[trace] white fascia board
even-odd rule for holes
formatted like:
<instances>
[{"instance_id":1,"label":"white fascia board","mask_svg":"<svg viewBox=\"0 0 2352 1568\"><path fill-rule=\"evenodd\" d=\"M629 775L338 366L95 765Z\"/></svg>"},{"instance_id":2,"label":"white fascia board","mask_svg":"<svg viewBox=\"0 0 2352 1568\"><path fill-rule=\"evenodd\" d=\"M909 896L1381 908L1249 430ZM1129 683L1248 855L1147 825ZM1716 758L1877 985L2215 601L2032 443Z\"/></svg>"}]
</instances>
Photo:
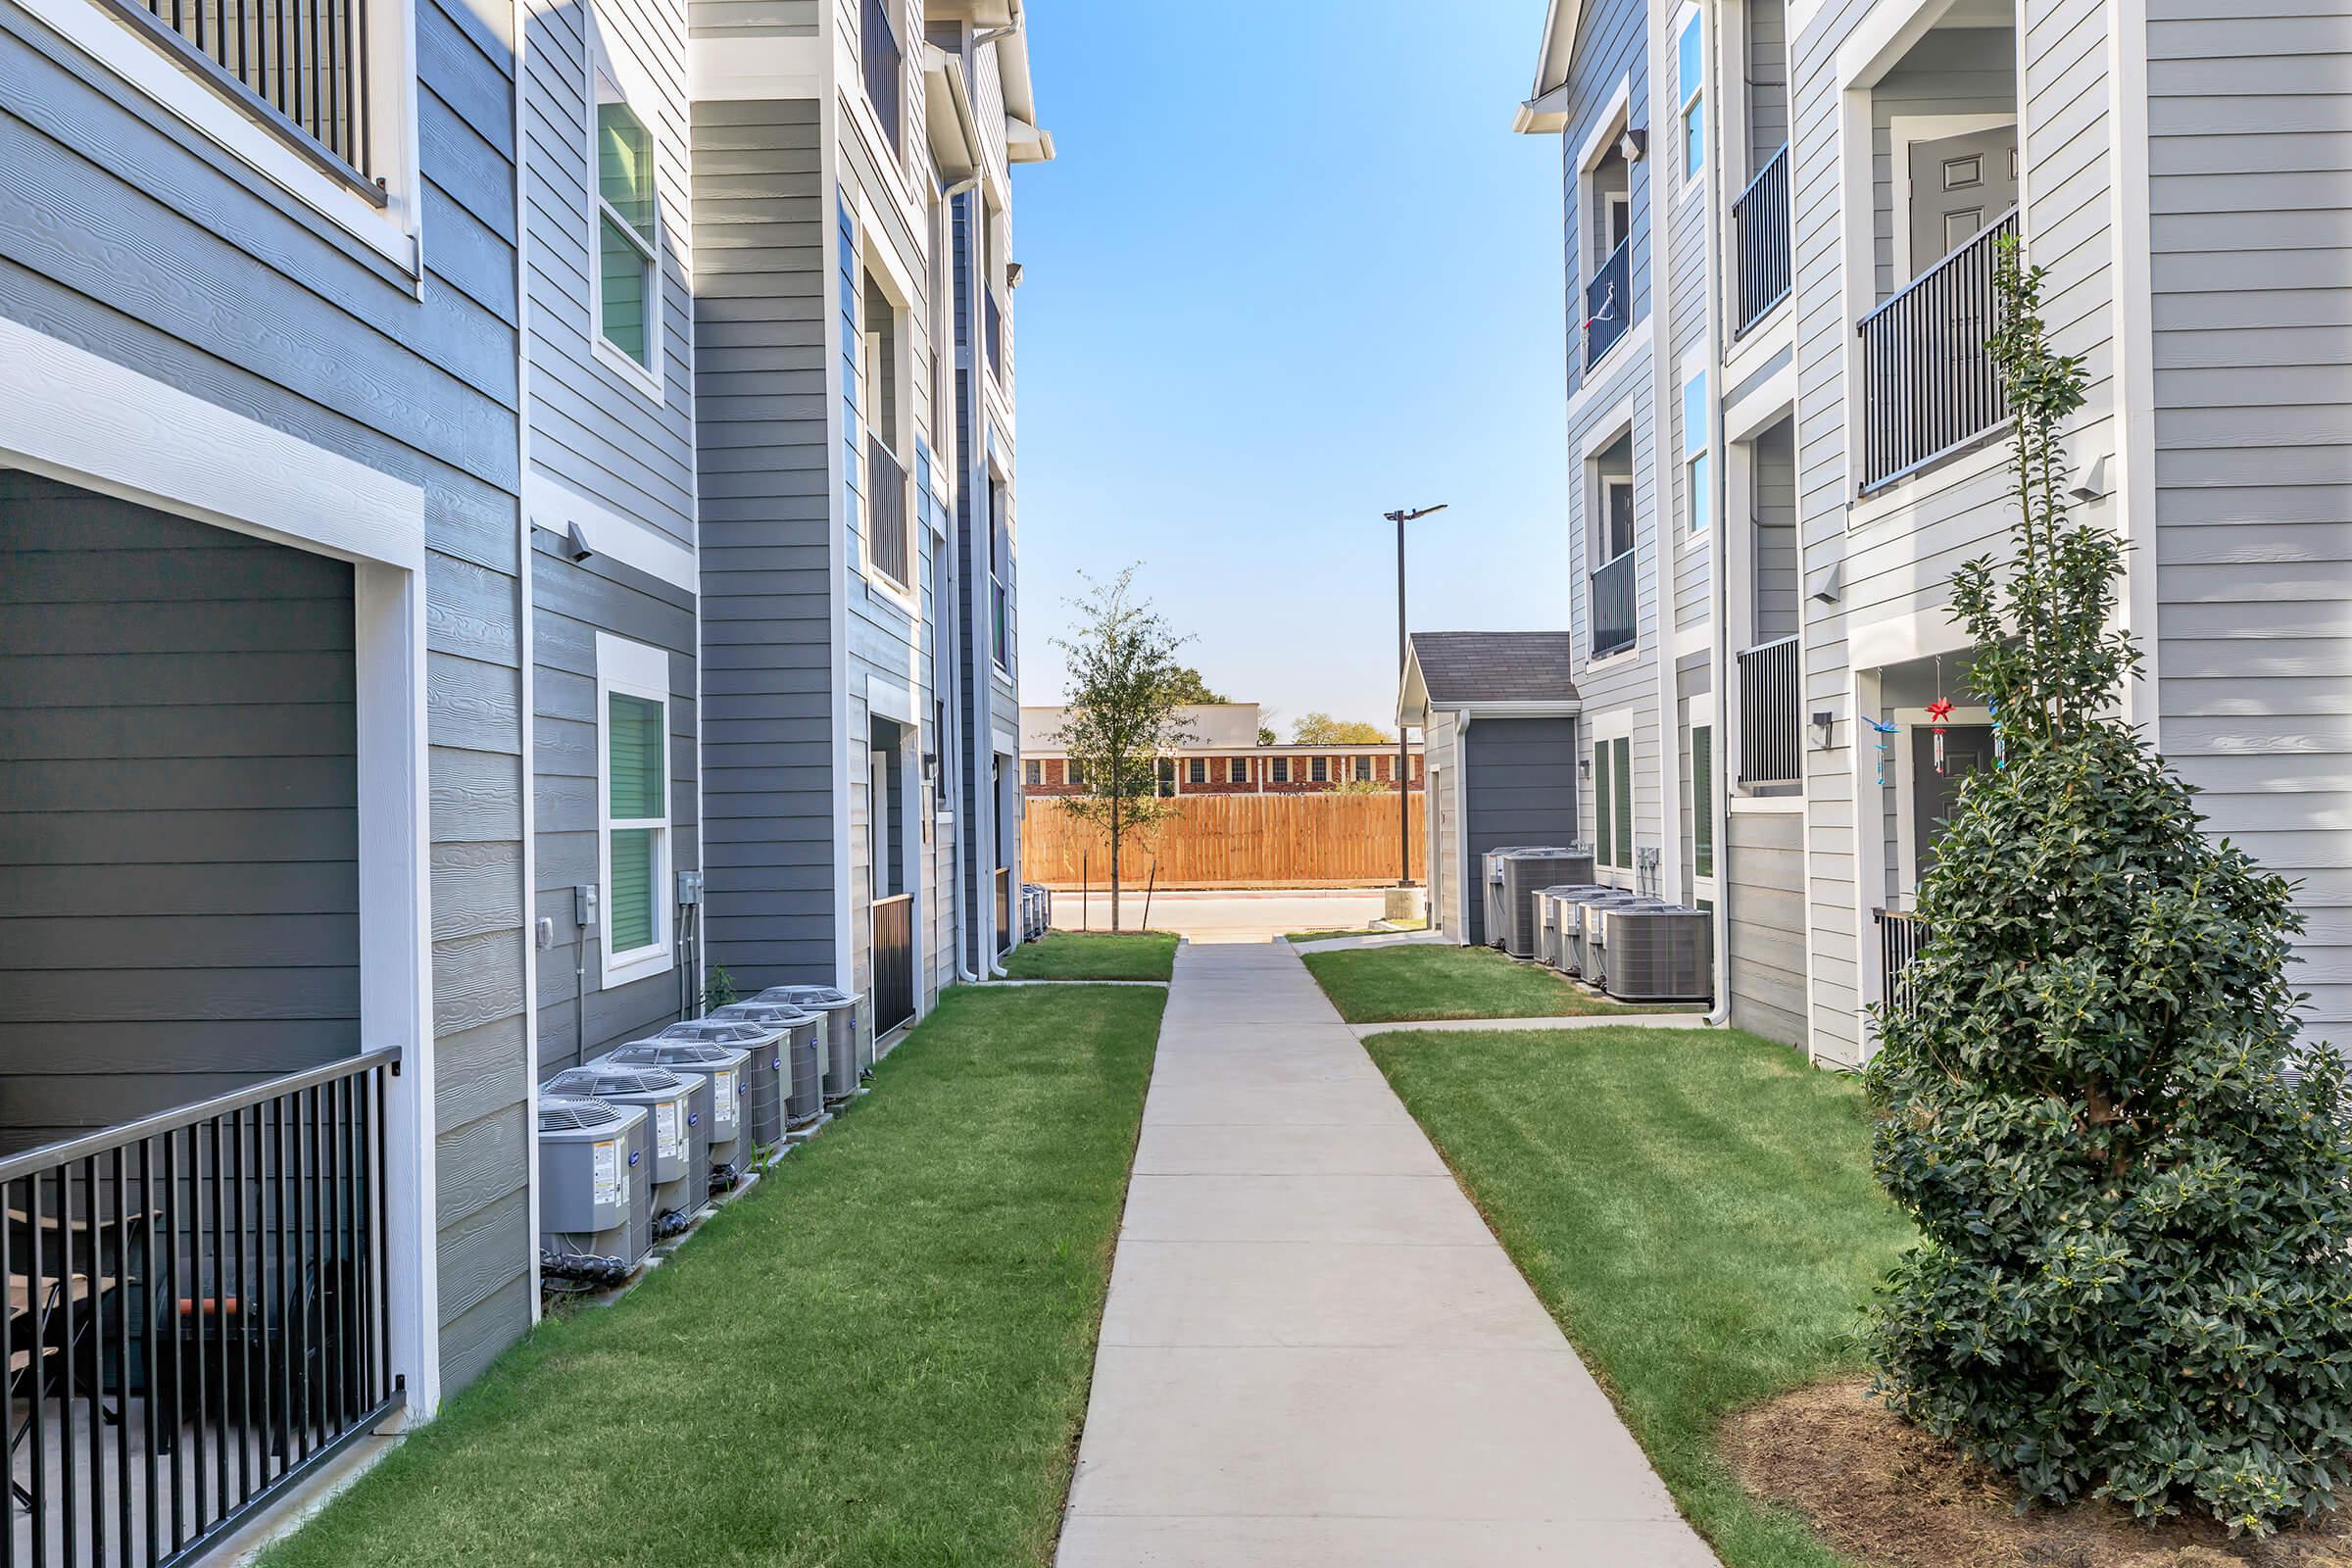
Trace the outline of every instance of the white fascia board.
<instances>
[{"instance_id":1,"label":"white fascia board","mask_svg":"<svg viewBox=\"0 0 2352 1568\"><path fill-rule=\"evenodd\" d=\"M1518 134L1558 134L1564 132L1567 122L1567 87L1564 83L1521 103L1517 108L1511 129Z\"/></svg>"},{"instance_id":2,"label":"white fascia board","mask_svg":"<svg viewBox=\"0 0 2352 1568\"><path fill-rule=\"evenodd\" d=\"M986 155L960 59L932 43L922 44L926 102L926 127L933 161L942 179L953 183L976 174Z\"/></svg>"},{"instance_id":3,"label":"white fascia board","mask_svg":"<svg viewBox=\"0 0 2352 1568\"><path fill-rule=\"evenodd\" d=\"M533 523L563 537L577 523L594 553L605 555L692 595L700 592L699 566L696 552L641 520L606 507L543 471L535 469L524 477L524 507Z\"/></svg>"},{"instance_id":4,"label":"white fascia board","mask_svg":"<svg viewBox=\"0 0 2352 1568\"><path fill-rule=\"evenodd\" d=\"M1453 710L1466 724L1472 717L1512 718L1559 716L1578 716L1584 711L1581 700L1549 702L1487 702L1462 705Z\"/></svg>"},{"instance_id":5,"label":"white fascia board","mask_svg":"<svg viewBox=\"0 0 2352 1568\"><path fill-rule=\"evenodd\" d=\"M424 502L421 488L17 322L0 318L0 363L10 367L10 383L0 399L0 460L139 504L339 559L421 571L424 564Z\"/></svg>"},{"instance_id":6,"label":"white fascia board","mask_svg":"<svg viewBox=\"0 0 2352 1568\"><path fill-rule=\"evenodd\" d=\"M696 101L760 101L821 98L826 81L824 41L817 35L730 34L693 39L688 44L691 92Z\"/></svg>"}]
</instances>

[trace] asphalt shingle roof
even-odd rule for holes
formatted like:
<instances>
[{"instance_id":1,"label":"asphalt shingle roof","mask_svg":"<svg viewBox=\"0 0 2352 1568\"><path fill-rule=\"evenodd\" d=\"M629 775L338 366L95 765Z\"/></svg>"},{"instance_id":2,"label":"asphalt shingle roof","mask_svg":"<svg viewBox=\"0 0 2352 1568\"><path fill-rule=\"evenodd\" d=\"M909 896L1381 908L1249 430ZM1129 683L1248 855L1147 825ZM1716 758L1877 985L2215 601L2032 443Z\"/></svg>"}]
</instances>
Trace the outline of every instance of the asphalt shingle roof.
<instances>
[{"instance_id":1,"label":"asphalt shingle roof","mask_svg":"<svg viewBox=\"0 0 2352 1568\"><path fill-rule=\"evenodd\" d=\"M1571 635L1563 632L1420 632L1409 638L1433 708L1451 708L1483 703L1575 701L1579 696L1572 682Z\"/></svg>"}]
</instances>

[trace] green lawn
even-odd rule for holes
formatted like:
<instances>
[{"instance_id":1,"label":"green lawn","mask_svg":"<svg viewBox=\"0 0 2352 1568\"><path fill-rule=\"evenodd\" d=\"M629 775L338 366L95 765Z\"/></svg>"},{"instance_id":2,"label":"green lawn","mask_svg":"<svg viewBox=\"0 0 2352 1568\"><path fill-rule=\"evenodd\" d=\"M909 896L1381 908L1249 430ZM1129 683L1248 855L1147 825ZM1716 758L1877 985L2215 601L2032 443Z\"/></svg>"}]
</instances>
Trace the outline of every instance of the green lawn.
<instances>
[{"instance_id":1,"label":"green lawn","mask_svg":"<svg viewBox=\"0 0 2352 1568\"><path fill-rule=\"evenodd\" d=\"M268 1568L336 1568L357 1563L493 1568L529 1564L994 1566L1040 1568L1050 1560L1083 1417L1101 1310L1164 994L1150 989L959 989L877 1068L873 1091L612 1307L582 1309L544 1326L266 1561Z\"/></svg>"},{"instance_id":2,"label":"green lawn","mask_svg":"<svg viewBox=\"0 0 2352 1568\"><path fill-rule=\"evenodd\" d=\"M1628 1005L1594 998L1546 967L1512 960L1494 949L1408 943L1390 947L1329 951L1302 955L1302 960L1347 1020L1357 1023L1462 1018L1558 1017L1617 1013L1650 1013L1680 1009L1656 1004Z\"/></svg>"},{"instance_id":3,"label":"green lawn","mask_svg":"<svg viewBox=\"0 0 2352 1568\"><path fill-rule=\"evenodd\" d=\"M1908 1224L1882 1196L1868 1170L1865 1111L1853 1083L1811 1068L1789 1050L1744 1035L1629 1028L1484 1034L1396 1032L1369 1041L1371 1054L1464 1183L1516 1262L1605 1387L1690 1519L1710 1538L1728 1568L1827 1568L1841 1561L1790 1514L1754 1505L1717 1456L1713 1434L1724 1415L1786 1390L1859 1366L1859 1309L1909 1235Z\"/></svg>"},{"instance_id":4,"label":"green lawn","mask_svg":"<svg viewBox=\"0 0 2352 1568\"><path fill-rule=\"evenodd\" d=\"M1020 945L1007 955L1004 963L1009 977L1017 979L1069 980L1169 980L1178 940L1174 933L1149 931L1119 934L1053 931L1041 940Z\"/></svg>"}]
</instances>

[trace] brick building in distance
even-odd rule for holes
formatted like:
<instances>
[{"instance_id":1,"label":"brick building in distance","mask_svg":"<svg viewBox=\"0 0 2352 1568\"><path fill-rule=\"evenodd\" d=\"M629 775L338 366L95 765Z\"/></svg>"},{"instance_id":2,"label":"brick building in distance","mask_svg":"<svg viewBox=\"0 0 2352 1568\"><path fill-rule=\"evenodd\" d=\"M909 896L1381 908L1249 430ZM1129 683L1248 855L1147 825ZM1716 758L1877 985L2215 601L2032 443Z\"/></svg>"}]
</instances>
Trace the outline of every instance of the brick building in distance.
<instances>
[{"instance_id":1,"label":"brick building in distance","mask_svg":"<svg viewBox=\"0 0 2352 1568\"><path fill-rule=\"evenodd\" d=\"M1331 791L1349 783L1394 785L1397 760L1396 743L1259 745L1260 708L1255 703L1186 706L1180 710L1191 731L1189 740L1160 760L1162 794L1175 795L1308 794ZM1058 706L1022 707L1020 732L1022 790L1027 797L1050 798L1085 793L1082 771L1070 760L1059 739L1066 710ZM1423 748L1417 739L1409 745L1409 789L1418 793L1425 785Z\"/></svg>"}]
</instances>

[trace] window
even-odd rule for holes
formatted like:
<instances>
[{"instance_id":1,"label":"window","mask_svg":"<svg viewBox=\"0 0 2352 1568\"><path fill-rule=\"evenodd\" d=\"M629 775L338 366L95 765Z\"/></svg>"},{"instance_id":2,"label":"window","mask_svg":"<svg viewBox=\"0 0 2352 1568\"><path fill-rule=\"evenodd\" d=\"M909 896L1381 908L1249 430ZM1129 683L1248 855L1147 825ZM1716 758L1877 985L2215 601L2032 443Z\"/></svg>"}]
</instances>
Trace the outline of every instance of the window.
<instances>
[{"instance_id":1,"label":"window","mask_svg":"<svg viewBox=\"0 0 2352 1568\"><path fill-rule=\"evenodd\" d=\"M666 784L668 657L665 651L600 633L597 642L602 824L599 845L603 893L603 985L609 987L668 968L670 912L666 895L670 854Z\"/></svg>"},{"instance_id":2,"label":"window","mask_svg":"<svg viewBox=\"0 0 2352 1568\"><path fill-rule=\"evenodd\" d=\"M1203 784L1207 782L1207 760L1202 758L1194 758L1189 760L1187 781L1196 784Z\"/></svg>"},{"instance_id":3,"label":"window","mask_svg":"<svg viewBox=\"0 0 2352 1568\"><path fill-rule=\"evenodd\" d=\"M1042 787L1044 780L1044 765L1041 760L1030 760L1025 762L1027 784L1032 787Z\"/></svg>"},{"instance_id":4,"label":"window","mask_svg":"<svg viewBox=\"0 0 2352 1568\"><path fill-rule=\"evenodd\" d=\"M1714 826L1712 805L1714 778L1711 726L1695 726L1691 733L1691 779L1692 803L1693 875L1710 879L1714 874Z\"/></svg>"},{"instance_id":5,"label":"window","mask_svg":"<svg viewBox=\"0 0 2352 1568\"><path fill-rule=\"evenodd\" d=\"M1613 778L1610 760L1611 742L1597 741L1594 746L1594 813L1596 863L1603 867L1615 864L1614 840L1614 815L1612 798Z\"/></svg>"},{"instance_id":6,"label":"window","mask_svg":"<svg viewBox=\"0 0 2352 1568\"><path fill-rule=\"evenodd\" d=\"M602 71L596 74L595 134L597 259L596 306L600 338L636 367L650 371L654 364L658 319L656 290L659 221L655 183L655 150L652 136Z\"/></svg>"},{"instance_id":7,"label":"window","mask_svg":"<svg viewBox=\"0 0 2352 1568\"><path fill-rule=\"evenodd\" d=\"M1703 89L1703 24L1700 11L1693 7L1686 11L1678 41L1678 99L1681 109L1683 177L1686 182L1696 179L1703 171L1705 147Z\"/></svg>"},{"instance_id":8,"label":"window","mask_svg":"<svg viewBox=\"0 0 2352 1568\"><path fill-rule=\"evenodd\" d=\"M1320 783L1329 781L1329 759L1317 755L1309 760L1309 781Z\"/></svg>"},{"instance_id":9,"label":"window","mask_svg":"<svg viewBox=\"0 0 2352 1568\"><path fill-rule=\"evenodd\" d=\"M1238 784L1250 782L1250 764L1248 760L1243 758L1232 758L1228 761L1229 782Z\"/></svg>"},{"instance_id":10,"label":"window","mask_svg":"<svg viewBox=\"0 0 2352 1568\"><path fill-rule=\"evenodd\" d=\"M1683 395L1683 433L1685 464L1685 513L1688 532L1693 535L1706 533L1711 523L1711 493L1709 488L1707 377L1703 371L1684 384Z\"/></svg>"},{"instance_id":11,"label":"window","mask_svg":"<svg viewBox=\"0 0 2352 1568\"><path fill-rule=\"evenodd\" d=\"M1173 759L1162 758L1157 760L1155 771L1155 793L1162 797L1173 796L1176 788L1176 776Z\"/></svg>"},{"instance_id":12,"label":"window","mask_svg":"<svg viewBox=\"0 0 2352 1568\"><path fill-rule=\"evenodd\" d=\"M1269 759L1270 782L1285 783L1290 782L1290 759L1283 757Z\"/></svg>"},{"instance_id":13,"label":"window","mask_svg":"<svg viewBox=\"0 0 2352 1568\"><path fill-rule=\"evenodd\" d=\"M1357 782L1370 781L1373 776L1373 758L1366 755L1354 758L1353 777Z\"/></svg>"},{"instance_id":14,"label":"window","mask_svg":"<svg viewBox=\"0 0 2352 1568\"><path fill-rule=\"evenodd\" d=\"M1084 788L1084 764L1077 759L1073 758L1066 762L1066 781L1071 788Z\"/></svg>"}]
</instances>

